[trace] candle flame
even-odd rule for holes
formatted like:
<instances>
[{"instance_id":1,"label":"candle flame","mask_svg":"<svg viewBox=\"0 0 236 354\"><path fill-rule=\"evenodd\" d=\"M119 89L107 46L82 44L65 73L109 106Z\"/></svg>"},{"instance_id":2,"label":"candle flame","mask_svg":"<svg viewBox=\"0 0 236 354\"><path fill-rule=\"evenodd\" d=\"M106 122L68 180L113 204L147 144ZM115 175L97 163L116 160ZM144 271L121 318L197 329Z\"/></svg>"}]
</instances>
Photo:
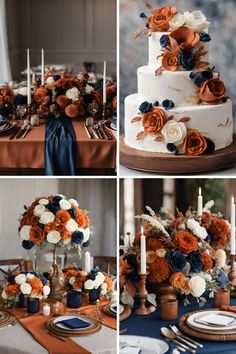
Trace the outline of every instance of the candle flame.
<instances>
[{"instance_id":1,"label":"candle flame","mask_svg":"<svg viewBox=\"0 0 236 354\"><path fill-rule=\"evenodd\" d=\"M141 235L145 234L144 233L144 229L142 225L141 227Z\"/></svg>"},{"instance_id":2,"label":"candle flame","mask_svg":"<svg viewBox=\"0 0 236 354\"><path fill-rule=\"evenodd\" d=\"M234 196L232 196L232 204L234 204Z\"/></svg>"},{"instance_id":3,"label":"candle flame","mask_svg":"<svg viewBox=\"0 0 236 354\"><path fill-rule=\"evenodd\" d=\"M201 196L201 187L199 187L199 196Z\"/></svg>"}]
</instances>

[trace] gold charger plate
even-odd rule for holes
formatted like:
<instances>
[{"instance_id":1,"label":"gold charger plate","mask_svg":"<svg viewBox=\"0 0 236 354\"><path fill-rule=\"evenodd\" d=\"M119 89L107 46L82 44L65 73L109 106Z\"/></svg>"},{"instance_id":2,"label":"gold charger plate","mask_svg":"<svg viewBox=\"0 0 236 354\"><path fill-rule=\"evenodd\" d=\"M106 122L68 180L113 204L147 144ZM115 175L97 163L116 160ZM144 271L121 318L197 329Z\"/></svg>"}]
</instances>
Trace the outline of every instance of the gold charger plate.
<instances>
[{"instance_id":1,"label":"gold charger plate","mask_svg":"<svg viewBox=\"0 0 236 354\"><path fill-rule=\"evenodd\" d=\"M110 310L110 305L112 304L108 304L103 307L103 312L108 315L112 317L117 318L117 314L113 312Z\"/></svg>"},{"instance_id":2,"label":"gold charger plate","mask_svg":"<svg viewBox=\"0 0 236 354\"><path fill-rule=\"evenodd\" d=\"M102 327L103 326L99 323L97 323L97 325L92 328L90 327L88 331L82 330L78 331L72 330L74 331L68 330L70 331L65 330L61 330L52 326L51 321L50 320L47 324L47 327L49 331L57 335L68 337L76 336L80 336L89 335L98 332Z\"/></svg>"}]
</instances>

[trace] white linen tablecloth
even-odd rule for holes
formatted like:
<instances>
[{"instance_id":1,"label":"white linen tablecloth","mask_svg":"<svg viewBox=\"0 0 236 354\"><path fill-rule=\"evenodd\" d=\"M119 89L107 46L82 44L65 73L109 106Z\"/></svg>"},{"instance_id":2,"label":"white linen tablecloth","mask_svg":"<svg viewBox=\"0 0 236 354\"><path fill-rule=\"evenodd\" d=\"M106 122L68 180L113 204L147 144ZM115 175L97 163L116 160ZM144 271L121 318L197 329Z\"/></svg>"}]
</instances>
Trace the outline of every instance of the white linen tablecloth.
<instances>
[{"instance_id":1,"label":"white linen tablecloth","mask_svg":"<svg viewBox=\"0 0 236 354\"><path fill-rule=\"evenodd\" d=\"M30 333L26 330L18 323L14 326L8 327L0 330L0 354L48 354L47 350L34 340ZM94 354L116 354L116 331L103 325L101 331L98 332L89 336L73 337L73 340L86 349Z\"/></svg>"}]
</instances>

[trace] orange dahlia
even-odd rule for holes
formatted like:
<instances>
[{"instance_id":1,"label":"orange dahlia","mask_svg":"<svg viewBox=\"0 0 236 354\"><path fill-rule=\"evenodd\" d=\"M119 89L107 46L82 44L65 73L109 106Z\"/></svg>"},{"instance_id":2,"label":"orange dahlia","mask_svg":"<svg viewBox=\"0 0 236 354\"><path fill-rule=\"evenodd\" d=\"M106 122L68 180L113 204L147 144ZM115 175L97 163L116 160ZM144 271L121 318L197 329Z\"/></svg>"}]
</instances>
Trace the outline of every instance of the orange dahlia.
<instances>
[{"instance_id":1,"label":"orange dahlia","mask_svg":"<svg viewBox=\"0 0 236 354\"><path fill-rule=\"evenodd\" d=\"M197 251L198 247L198 243L197 238L188 232L186 231L180 230L176 232L174 238L174 247L178 250L182 251L185 255L189 254L190 252Z\"/></svg>"},{"instance_id":2,"label":"orange dahlia","mask_svg":"<svg viewBox=\"0 0 236 354\"><path fill-rule=\"evenodd\" d=\"M18 293L20 289L20 285L16 284L8 284L5 288L5 290L6 294L10 296L14 296Z\"/></svg>"},{"instance_id":3,"label":"orange dahlia","mask_svg":"<svg viewBox=\"0 0 236 354\"><path fill-rule=\"evenodd\" d=\"M170 275L170 270L168 262L166 258L156 257L156 260L152 263L149 264L149 268L150 272L148 275L148 280L153 283L160 283L164 281L167 281Z\"/></svg>"}]
</instances>

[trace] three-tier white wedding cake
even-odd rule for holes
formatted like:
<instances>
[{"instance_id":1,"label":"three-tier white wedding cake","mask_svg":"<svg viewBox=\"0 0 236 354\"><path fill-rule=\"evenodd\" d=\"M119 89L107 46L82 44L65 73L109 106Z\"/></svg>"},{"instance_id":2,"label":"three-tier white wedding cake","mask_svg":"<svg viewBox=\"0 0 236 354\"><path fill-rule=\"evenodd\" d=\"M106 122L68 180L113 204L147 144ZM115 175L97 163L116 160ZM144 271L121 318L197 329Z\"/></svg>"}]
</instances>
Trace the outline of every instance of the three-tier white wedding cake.
<instances>
[{"instance_id":1,"label":"three-tier white wedding cake","mask_svg":"<svg viewBox=\"0 0 236 354\"><path fill-rule=\"evenodd\" d=\"M125 144L133 148L151 152L181 154L185 154L194 156L212 153L216 150L223 149L232 143L233 137L232 103L226 93L224 84L215 68L210 66L208 52L211 38L208 33L209 23L201 11L187 12L183 14L178 13L175 7L170 6L154 9L147 5L152 14L148 17L143 13L139 15L146 21L146 28L136 32L135 37L145 34L149 35L149 57L148 64L137 69L138 81L138 92L125 98Z\"/></svg>"}]
</instances>

